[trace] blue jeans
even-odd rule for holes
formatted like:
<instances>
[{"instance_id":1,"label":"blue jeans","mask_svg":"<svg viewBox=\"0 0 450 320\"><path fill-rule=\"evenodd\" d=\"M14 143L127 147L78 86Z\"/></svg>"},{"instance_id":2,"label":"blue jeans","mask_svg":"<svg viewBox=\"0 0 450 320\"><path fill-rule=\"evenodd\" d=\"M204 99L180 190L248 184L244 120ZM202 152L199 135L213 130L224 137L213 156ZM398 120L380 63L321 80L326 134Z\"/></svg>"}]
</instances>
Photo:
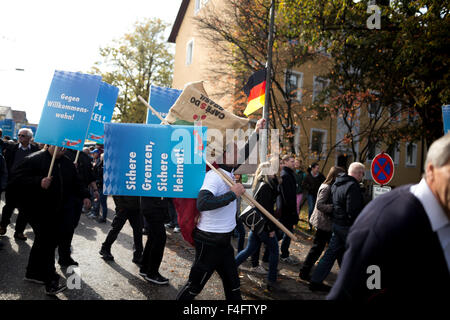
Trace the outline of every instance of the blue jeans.
<instances>
[{"instance_id":1,"label":"blue jeans","mask_svg":"<svg viewBox=\"0 0 450 320\"><path fill-rule=\"evenodd\" d=\"M236 265L239 266L243 262L259 248L260 248L261 243L265 243L269 252L269 264L268 281L275 282L277 278L278 257L279 253L278 242L276 236L270 238L268 232L264 231L259 234L256 234L250 230L248 240L247 247L236 256Z\"/></svg>"},{"instance_id":2,"label":"blue jeans","mask_svg":"<svg viewBox=\"0 0 450 320\"><path fill-rule=\"evenodd\" d=\"M99 216L100 209L100 205L102 209L102 218L105 219L106 219L108 211L107 204L107 195L104 195L102 186L101 188L98 188L99 194L99 201L95 201L94 203L92 212L97 216Z\"/></svg>"},{"instance_id":3,"label":"blue jeans","mask_svg":"<svg viewBox=\"0 0 450 320\"><path fill-rule=\"evenodd\" d=\"M315 205L317 196L317 194L309 194L307 195L308 207L308 223L310 226L311 228L311 223L310 225L309 221L314 210Z\"/></svg>"},{"instance_id":4,"label":"blue jeans","mask_svg":"<svg viewBox=\"0 0 450 320\"><path fill-rule=\"evenodd\" d=\"M287 234L283 233L283 236L281 244L281 258L285 258L289 257L289 249L291 241L291 239ZM282 224L292 233L293 233L294 227L294 225L290 225Z\"/></svg>"},{"instance_id":5,"label":"blue jeans","mask_svg":"<svg viewBox=\"0 0 450 320\"><path fill-rule=\"evenodd\" d=\"M316 283L322 283L330 272L336 260L340 260L345 250L346 240L349 232L350 226L341 226L333 223L333 232L328 248L319 262L317 267L314 271L311 278L311 282Z\"/></svg>"}]
</instances>

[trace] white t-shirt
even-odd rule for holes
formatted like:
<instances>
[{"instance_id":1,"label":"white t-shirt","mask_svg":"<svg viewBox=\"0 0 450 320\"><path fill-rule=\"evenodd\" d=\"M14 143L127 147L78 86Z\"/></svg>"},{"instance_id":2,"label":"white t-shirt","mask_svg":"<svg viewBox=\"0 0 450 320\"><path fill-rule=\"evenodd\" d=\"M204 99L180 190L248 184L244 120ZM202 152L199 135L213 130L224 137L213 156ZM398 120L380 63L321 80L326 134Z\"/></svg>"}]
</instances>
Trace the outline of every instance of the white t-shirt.
<instances>
[{"instance_id":1,"label":"white t-shirt","mask_svg":"<svg viewBox=\"0 0 450 320\"><path fill-rule=\"evenodd\" d=\"M200 216L197 228L203 231L218 233L227 233L233 231L236 225L236 199L226 206L212 210L200 212ZM230 191L230 187L225 183L219 175L212 170L211 170L206 173L203 185L202 184L201 190L208 190L215 196L220 196ZM223 173L234 179L233 175L225 170L219 169Z\"/></svg>"}]
</instances>

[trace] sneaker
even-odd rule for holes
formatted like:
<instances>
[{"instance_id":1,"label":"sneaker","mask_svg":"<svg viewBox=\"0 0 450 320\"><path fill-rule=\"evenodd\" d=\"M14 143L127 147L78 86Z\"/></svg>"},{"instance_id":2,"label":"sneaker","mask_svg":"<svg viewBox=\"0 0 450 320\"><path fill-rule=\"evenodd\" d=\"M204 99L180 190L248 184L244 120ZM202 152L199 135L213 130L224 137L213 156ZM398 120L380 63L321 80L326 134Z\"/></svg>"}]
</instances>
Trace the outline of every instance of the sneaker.
<instances>
[{"instance_id":1,"label":"sneaker","mask_svg":"<svg viewBox=\"0 0 450 320\"><path fill-rule=\"evenodd\" d=\"M283 258L281 256L280 260L283 262L293 265L295 265L299 263L299 261L295 260L297 259L290 257L292 256L287 256L289 257Z\"/></svg>"},{"instance_id":2,"label":"sneaker","mask_svg":"<svg viewBox=\"0 0 450 320\"><path fill-rule=\"evenodd\" d=\"M114 261L114 258L110 251L110 249L106 249L103 245L99 253L105 261Z\"/></svg>"},{"instance_id":3,"label":"sneaker","mask_svg":"<svg viewBox=\"0 0 450 320\"><path fill-rule=\"evenodd\" d=\"M27 239L27 238L23 233L19 233L15 232L14 234L14 238L19 240L26 241Z\"/></svg>"},{"instance_id":4,"label":"sneaker","mask_svg":"<svg viewBox=\"0 0 450 320\"><path fill-rule=\"evenodd\" d=\"M72 265L78 266L79 265L78 262L77 262L70 257L67 259L59 259L59 261L58 262L61 267L68 267Z\"/></svg>"},{"instance_id":5,"label":"sneaker","mask_svg":"<svg viewBox=\"0 0 450 320\"><path fill-rule=\"evenodd\" d=\"M165 228L169 229L173 229L175 226L171 223L166 223L165 226Z\"/></svg>"},{"instance_id":6,"label":"sneaker","mask_svg":"<svg viewBox=\"0 0 450 320\"><path fill-rule=\"evenodd\" d=\"M175 233L179 233L180 231L180 227L174 227L173 233L174 232Z\"/></svg>"},{"instance_id":7,"label":"sneaker","mask_svg":"<svg viewBox=\"0 0 450 320\"><path fill-rule=\"evenodd\" d=\"M0 235L5 235L7 230L7 227L0 227Z\"/></svg>"},{"instance_id":8,"label":"sneaker","mask_svg":"<svg viewBox=\"0 0 450 320\"><path fill-rule=\"evenodd\" d=\"M51 295L53 296L67 289L66 285L60 285L58 281L52 281L50 284L45 286L45 292L47 295Z\"/></svg>"},{"instance_id":9,"label":"sneaker","mask_svg":"<svg viewBox=\"0 0 450 320\"><path fill-rule=\"evenodd\" d=\"M260 265L256 266L258 267L253 267L249 270L251 271L262 275L266 275L268 272L265 268Z\"/></svg>"},{"instance_id":10,"label":"sneaker","mask_svg":"<svg viewBox=\"0 0 450 320\"><path fill-rule=\"evenodd\" d=\"M146 281L154 283L160 285L164 285L169 283L169 279L168 279L164 277L158 273L156 276L152 276L152 277L148 275L145 275L144 278Z\"/></svg>"},{"instance_id":11,"label":"sneaker","mask_svg":"<svg viewBox=\"0 0 450 320\"><path fill-rule=\"evenodd\" d=\"M139 271L139 275L145 278L146 276L147 278L147 273L143 272L144 271Z\"/></svg>"},{"instance_id":12,"label":"sneaker","mask_svg":"<svg viewBox=\"0 0 450 320\"><path fill-rule=\"evenodd\" d=\"M313 291L329 292L331 289L331 287L323 283L320 283L310 282L309 287L310 290Z\"/></svg>"},{"instance_id":13,"label":"sneaker","mask_svg":"<svg viewBox=\"0 0 450 320\"><path fill-rule=\"evenodd\" d=\"M95 219L99 216L94 213L90 213L90 215L89 213L87 217L91 219Z\"/></svg>"},{"instance_id":14,"label":"sneaker","mask_svg":"<svg viewBox=\"0 0 450 320\"><path fill-rule=\"evenodd\" d=\"M46 284L44 283L46 282L42 279L38 277L30 276L26 275L23 280L26 281L42 285Z\"/></svg>"}]
</instances>

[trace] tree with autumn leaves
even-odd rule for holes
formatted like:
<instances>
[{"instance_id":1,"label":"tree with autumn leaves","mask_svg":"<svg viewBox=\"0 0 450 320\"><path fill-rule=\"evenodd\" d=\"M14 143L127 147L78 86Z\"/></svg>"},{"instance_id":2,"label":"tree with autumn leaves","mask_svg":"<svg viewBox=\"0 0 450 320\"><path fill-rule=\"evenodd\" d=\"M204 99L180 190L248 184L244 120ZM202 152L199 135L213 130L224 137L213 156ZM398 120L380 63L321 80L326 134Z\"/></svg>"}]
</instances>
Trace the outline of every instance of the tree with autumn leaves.
<instances>
[{"instance_id":1,"label":"tree with autumn leaves","mask_svg":"<svg viewBox=\"0 0 450 320\"><path fill-rule=\"evenodd\" d=\"M158 19L147 19L135 23L133 31L116 40L109 46L100 49L101 61L97 62L93 68L93 73L102 75L104 81L120 88L113 119L118 121L128 123L142 123L146 120L147 108L137 99L139 95L148 100L150 84L167 87L171 87L173 68L173 54L169 52L164 32L169 25Z\"/></svg>"},{"instance_id":2,"label":"tree with autumn leaves","mask_svg":"<svg viewBox=\"0 0 450 320\"><path fill-rule=\"evenodd\" d=\"M376 11L368 12L369 1L336 0L332 1L300 0L277 1L274 39L272 101L270 112L271 127L282 129L289 142L288 151L293 152L293 127L307 120L338 119L338 124L347 128L341 140L327 148L328 155L343 143L353 154L355 159L366 160L374 145L391 145L397 141L412 141L424 138L428 146L443 133L441 106L449 101L448 45L449 23L448 9L444 2L431 0L411 1L376 1L381 13L381 29L371 29L367 28L367 20ZM218 74L233 74L235 93L242 96L238 100L238 114L245 108L246 98L240 90L251 73L264 67L266 62L270 0L227 0L227 9L218 13L213 10L196 18L203 36L220 50L221 60L211 64L211 72ZM313 104L300 106L293 98L289 88L284 82L286 72L314 59L322 59L325 55L330 65L329 71L321 76L327 85Z\"/></svg>"}]
</instances>

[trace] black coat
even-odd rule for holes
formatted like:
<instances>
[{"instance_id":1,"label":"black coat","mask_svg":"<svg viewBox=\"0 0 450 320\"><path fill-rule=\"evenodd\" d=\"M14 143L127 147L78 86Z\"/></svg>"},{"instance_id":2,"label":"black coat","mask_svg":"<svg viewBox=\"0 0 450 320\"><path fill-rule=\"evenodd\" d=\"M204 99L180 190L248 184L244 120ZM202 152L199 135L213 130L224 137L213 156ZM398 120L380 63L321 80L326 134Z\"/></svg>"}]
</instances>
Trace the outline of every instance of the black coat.
<instances>
[{"instance_id":1,"label":"black coat","mask_svg":"<svg viewBox=\"0 0 450 320\"><path fill-rule=\"evenodd\" d=\"M280 195L282 198L282 205L281 216L280 221L285 224L294 225L298 223L299 219L297 211L296 198L296 182L295 175L293 170L287 167L283 167L281 173Z\"/></svg>"},{"instance_id":2,"label":"black coat","mask_svg":"<svg viewBox=\"0 0 450 320\"><path fill-rule=\"evenodd\" d=\"M169 211L168 213L169 198L153 197L141 197L140 202L140 207L142 215L146 218L147 222L156 222L160 223L163 222L165 223L170 221Z\"/></svg>"},{"instance_id":3,"label":"black coat","mask_svg":"<svg viewBox=\"0 0 450 320\"><path fill-rule=\"evenodd\" d=\"M55 161L51 176L52 176L52 181L49 188L45 190L41 186L41 182L43 178L47 177L52 158L51 154L45 150L41 150L26 157L22 163L16 168L14 176L10 182L10 186L15 190L20 190L19 194L23 194L26 201L21 202L21 207L30 209L31 212L36 211L56 212L62 209L64 205L68 200L70 196L75 196L82 199L87 198L91 198L89 192L79 179L73 162L67 157L63 156Z\"/></svg>"},{"instance_id":4,"label":"black coat","mask_svg":"<svg viewBox=\"0 0 450 320\"><path fill-rule=\"evenodd\" d=\"M448 303L450 283L450 273L437 234L433 231L428 217L421 203L409 190L410 185L397 188L371 201L356 220L348 235L346 249L336 283L327 299L346 300L375 301L380 300L396 302L400 300L418 300L419 304L424 304L424 300L434 300L441 299ZM380 269L381 290L367 288L367 280L374 272L367 273L368 266L377 265Z\"/></svg>"},{"instance_id":5,"label":"black coat","mask_svg":"<svg viewBox=\"0 0 450 320\"><path fill-rule=\"evenodd\" d=\"M9 180L13 177L14 173L13 172L13 166L16 153L18 151L19 147L19 143L14 143L8 142L3 144L3 153L6 161L7 171L8 169ZM30 154L31 154L40 150L39 149L36 145L32 144L30 144Z\"/></svg>"},{"instance_id":6,"label":"black coat","mask_svg":"<svg viewBox=\"0 0 450 320\"><path fill-rule=\"evenodd\" d=\"M303 191L309 192L307 193L316 197L321 184L325 181L325 178L323 174L319 172L318 176L317 177L313 177L311 173L308 173L306 177L303 181L302 183L302 187Z\"/></svg>"},{"instance_id":7,"label":"black coat","mask_svg":"<svg viewBox=\"0 0 450 320\"><path fill-rule=\"evenodd\" d=\"M331 189L333 204L333 222L341 226L351 226L364 207L364 198L359 183L355 178L344 173L342 173L337 178Z\"/></svg>"},{"instance_id":8,"label":"black coat","mask_svg":"<svg viewBox=\"0 0 450 320\"><path fill-rule=\"evenodd\" d=\"M91 159L87 154L83 152L79 152L79 155L77 163L77 167L76 167L79 177L83 183L83 185L87 186L91 183L96 180L93 173L93 168L92 164ZM74 162L76 158L77 151L70 149L68 149L65 154L70 160Z\"/></svg>"},{"instance_id":9,"label":"black coat","mask_svg":"<svg viewBox=\"0 0 450 320\"><path fill-rule=\"evenodd\" d=\"M119 212L128 211L140 211L140 197L136 196L113 196L113 199L115 203L116 208Z\"/></svg>"},{"instance_id":10,"label":"black coat","mask_svg":"<svg viewBox=\"0 0 450 320\"><path fill-rule=\"evenodd\" d=\"M278 190L278 182L276 178L274 179L270 179L268 184L263 181L258 184L255 192L258 192L254 195L254 199L266 209L271 215L275 215L274 211L274 207L276 202L276 199L279 193ZM273 222L263 214L261 213L262 217L266 220L265 227L265 231L269 232L277 230L277 228Z\"/></svg>"}]
</instances>

